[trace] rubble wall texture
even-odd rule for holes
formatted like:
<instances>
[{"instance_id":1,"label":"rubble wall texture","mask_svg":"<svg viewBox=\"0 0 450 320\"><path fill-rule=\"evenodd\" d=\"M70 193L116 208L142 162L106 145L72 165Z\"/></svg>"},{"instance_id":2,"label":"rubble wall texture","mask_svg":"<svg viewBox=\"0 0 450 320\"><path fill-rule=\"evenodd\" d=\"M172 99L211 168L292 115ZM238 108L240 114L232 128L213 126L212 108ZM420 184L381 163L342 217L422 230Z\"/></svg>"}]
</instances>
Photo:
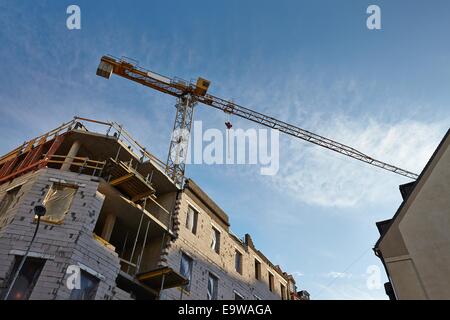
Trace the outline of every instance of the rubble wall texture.
<instances>
[{"instance_id":1,"label":"rubble wall texture","mask_svg":"<svg viewBox=\"0 0 450 320\"><path fill-rule=\"evenodd\" d=\"M6 286L14 264L15 255L26 250L31 240L36 224L33 211L35 205L41 203L54 182L59 181L79 185L69 210L61 224L54 224L42 221L38 233L30 251L30 256L44 258L46 262L32 293L29 299L69 299L71 291L67 288L66 281L70 274L66 274L68 266L75 265L95 276L100 280L95 298L103 300L113 299L115 292L115 280L120 268L118 255L93 238L93 231L105 197L97 191L99 179L92 176L46 168L17 178L10 182L0 186L0 200L8 189L17 185L21 185L21 189L11 207L0 219L0 285L3 290Z\"/></svg>"},{"instance_id":2,"label":"rubble wall texture","mask_svg":"<svg viewBox=\"0 0 450 320\"><path fill-rule=\"evenodd\" d=\"M181 254L185 253L193 259L192 277L189 292L176 288L164 290L161 299L207 299L207 292L208 274L210 272L218 278L218 299L234 299L236 291L245 299L252 300L258 299L269 300L281 299L280 282L287 288L287 281L270 266L251 248L242 244L239 240L230 234L227 227L216 222L218 220L211 217L212 213L199 204L199 200L183 191L175 210L174 219L175 230L178 236L166 249L165 264L180 272ZM185 225L187 212L190 205L198 212L197 231L194 235ZM212 235L212 226L221 232L219 255L210 247ZM243 260L242 275L235 270L235 253L236 249L242 254ZM261 262L261 280L255 279L255 258ZM269 292L269 271L274 275L274 292Z\"/></svg>"}]
</instances>

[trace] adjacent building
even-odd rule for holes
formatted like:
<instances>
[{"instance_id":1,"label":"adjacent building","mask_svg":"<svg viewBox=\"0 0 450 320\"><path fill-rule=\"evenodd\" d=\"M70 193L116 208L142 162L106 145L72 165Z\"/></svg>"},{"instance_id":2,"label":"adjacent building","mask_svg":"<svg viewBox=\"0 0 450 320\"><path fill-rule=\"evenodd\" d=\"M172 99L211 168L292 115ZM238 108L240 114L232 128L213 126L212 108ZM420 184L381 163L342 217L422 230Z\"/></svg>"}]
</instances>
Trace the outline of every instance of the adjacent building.
<instances>
[{"instance_id":1,"label":"adjacent building","mask_svg":"<svg viewBox=\"0 0 450 320\"><path fill-rule=\"evenodd\" d=\"M175 185L170 177L166 175L165 164L152 155L118 124L77 118L59 127L27 142L0 158L0 298L15 299L87 299L114 300L148 299L298 299L297 288L293 277L274 264L259 251L248 234L242 239L231 233L228 215L192 180L187 178L183 186ZM33 209L39 204L44 204L47 211L41 219L36 236L32 239L38 223ZM25 254L27 257L16 279L13 278ZM103 127L105 132L90 130L87 126Z\"/></svg>"},{"instance_id":2,"label":"adjacent building","mask_svg":"<svg viewBox=\"0 0 450 320\"><path fill-rule=\"evenodd\" d=\"M385 286L386 292L391 299L450 299L450 147L450 129L441 142L426 166L416 181L400 186L400 191L403 198L403 202L392 219L376 223L380 233L380 237L374 248L375 254L381 259L389 279Z\"/></svg>"}]
</instances>

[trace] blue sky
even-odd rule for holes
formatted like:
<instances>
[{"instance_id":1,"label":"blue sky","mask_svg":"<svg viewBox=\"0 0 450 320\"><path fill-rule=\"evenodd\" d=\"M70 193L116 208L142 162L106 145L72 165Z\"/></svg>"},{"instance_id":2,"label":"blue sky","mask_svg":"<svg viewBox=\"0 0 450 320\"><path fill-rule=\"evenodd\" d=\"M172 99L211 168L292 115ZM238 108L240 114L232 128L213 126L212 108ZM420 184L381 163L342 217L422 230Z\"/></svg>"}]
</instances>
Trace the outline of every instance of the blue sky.
<instances>
[{"instance_id":1,"label":"blue sky","mask_svg":"<svg viewBox=\"0 0 450 320\"><path fill-rule=\"evenodd\" d=\"M175 112L173 98L117 77L107 81L94 75L99 59L103 54L136 58L142 66L166 75L191 79L201 76L211 80L211 93L353 146L366 153L419 173L449 126L450 43L448 39L450 4L446 1L174 1L167 3L159 1L10 1L0 0L0 132L3 136L0 152L4 153L31 137L54 127L76 115L120 122L156 155L165 161ZM374 222L391 217L401 202L398 185L409 181L287 136L280 136L280 172L274 177L259 175L259 166L222 166L190 165L186 171L230 216L233 231L239 235L250 232L256 245L273 261L295 275L299 288L308 290L313 298L330 299L385 299L384 289L369 289L366 285L368 266L381 266L371 250L378 236ZM225 115L198 105L194 119L202 120L205 128L224 128ZM380 5L382 15L382 30L370 31L366 28L366 8L371 4ZM66 27L66 7L75 3L81 7L82 29L70 31ZM234 128L249 128L255 125L232 117Z\"/></svg>"}]
</instances>

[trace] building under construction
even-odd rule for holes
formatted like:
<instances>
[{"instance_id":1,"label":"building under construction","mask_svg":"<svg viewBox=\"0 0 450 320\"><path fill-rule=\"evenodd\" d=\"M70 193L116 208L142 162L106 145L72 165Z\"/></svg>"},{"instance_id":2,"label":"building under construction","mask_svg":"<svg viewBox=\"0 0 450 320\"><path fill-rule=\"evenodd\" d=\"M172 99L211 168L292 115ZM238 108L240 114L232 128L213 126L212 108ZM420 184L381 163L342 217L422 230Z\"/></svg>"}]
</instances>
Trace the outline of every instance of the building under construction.
<instances>
[{"instance_id":1,"label":"building under construction","mask_svg":"<svg viewBox=\"0 0 450 320\"><path fill-rule=\"evenodd\" d=\"M231 232L228 216L193 180L187 179L180 185L167 175L166 165L155 157L136 141L119 124L77 118L39 137L32 139L0 158L0 293L2 299L89 299L112 300L149 299L293 299L309 298L307 292L299 296L293 277L269 261L254 245L249 234L241 239ZM42 218L36 216L34 210L41 203L47 210Z\"/></svg>"}]
</instances>

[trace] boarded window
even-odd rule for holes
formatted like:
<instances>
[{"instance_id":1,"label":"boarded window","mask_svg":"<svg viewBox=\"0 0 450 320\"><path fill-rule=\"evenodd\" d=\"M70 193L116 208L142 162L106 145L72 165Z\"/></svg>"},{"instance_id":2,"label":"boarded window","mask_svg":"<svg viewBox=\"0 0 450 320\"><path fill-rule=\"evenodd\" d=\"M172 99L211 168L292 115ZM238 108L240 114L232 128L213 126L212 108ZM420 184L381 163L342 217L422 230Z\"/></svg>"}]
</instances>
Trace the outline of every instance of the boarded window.
<instances>
[{"instance_id":1,"label":"boarded window","mask_svg":"<svg viewBox=\"0 0 450 320\"><path fill-rule=\"evenodd\" d=\"M255 258L255 278L258 280L262 279L261 278L261 263L257 260Z\"/></svg>"},{"instance_id":2,"label":"boarded window","mask_svg":"<svg viewBox=\"0 0 450 320\"><path fill-rule=\"evenodd\" d=\"M99 279L98 279L84 270L81 270L80 275L80 288L75 288L71 290L70 300L94 300L96 295L97 290L99 283Z\"/></svg>"},{"instance_id":3,"label":"boarded window","mask_svg":"<svg viewBox=\"0 0 450 320\"><path fill-rule=\"evenodd\" d=\"M207 300L217 300L218 298L218 278L212 274L210 272L208 278L207 296Z\"/></svg>"},{"instance_id":4,"label":"boarded window","mask_svg":"<svg viewBox=\"0 0 450 320\"><path fill-rule=\"evenodd\" d=\"M22 186L18 186L6 192L6 193L0 202L0 219L8 210L8 209L12 208L15 203L13 202L18 199L17 198L18 193L21 187Z\"/></svg>"},{"instance_id":5,"label":"boarded window","mask_svg":"<svg viewBox=\"0 0 450 320\"><path fill-rule=\"evenodd\" d=\"M268 273L269 283L269 289L272 293L274 290L274 278L273 273L272 275L269 271Z\"/></svg>"},{"instance_id":6,"label":"boarded window","mask_svg":"<svg viewBox=\"0 0 450 320\"><path fill-rule=\"evenodd\" d=\"M235 269L238 273L242 274L242 255L237 249L235 252Z\"/></svg>"},{"instance_id":7,"label":"boarded window","mask_svg":"<svg viewBox=\"0 0 450 320\"><path fill-rule=\"evenodd\" d=\"M77 187L60 184L54 184L48 192L43 202L47 210L45 215L42 219L49 222L57 223L61 223L64 219L65 215L68 213L77 189Z\"/></svg>"},{"instance_id":8,"label":"boarded window","mask_svg":"<svg viewBox=\"0 0 450 320\"><path fill-rule=\"evenodd\" d=\"M180 274L184 277L189 280L189 283L183 287L184 290L189 291L190 291L190 286L192 273L193 259L189 257L189 256L183 253L182 254L181 259L180 270Z\"/></svg>"},{"instance_id":9,"label":"boarded window","mask_svg":"<svg viewBox=\"0 0 450 320\"><path fill-rule=\"evenodd\" d=\"M221 252L220 251L220 233L216 228L212 227L212 232L211 249L212 249L217 253Z\"/></svg>"},{"instance_id":10,"label":"boarded window","mask_svg":"<svg viewBox=\"0 0 450 320\"><path fill-rule=\"evenodd\" d=\"M198 212L190 206L188 208L186 220L186 228L192 232L194 234L196 234L197 228Z\"/></svg>"},{"instance_id":11,"label":"boarded window","mask_svg":"<svg viewBox=\"0 0 450 320\"><path fill-rule=\"evenodd\" d=\"M42 259L34 258L27 257L23 266L14 284L8 297L8 300L28 300L33 290L43 268L45 264L46 260ZM11 276L9 286L11 282L23 257L21 256L16 256L14 265L12 270L10 274ZM4 293L6 296L6 288Z\"/></svg>"}]
</instances>

